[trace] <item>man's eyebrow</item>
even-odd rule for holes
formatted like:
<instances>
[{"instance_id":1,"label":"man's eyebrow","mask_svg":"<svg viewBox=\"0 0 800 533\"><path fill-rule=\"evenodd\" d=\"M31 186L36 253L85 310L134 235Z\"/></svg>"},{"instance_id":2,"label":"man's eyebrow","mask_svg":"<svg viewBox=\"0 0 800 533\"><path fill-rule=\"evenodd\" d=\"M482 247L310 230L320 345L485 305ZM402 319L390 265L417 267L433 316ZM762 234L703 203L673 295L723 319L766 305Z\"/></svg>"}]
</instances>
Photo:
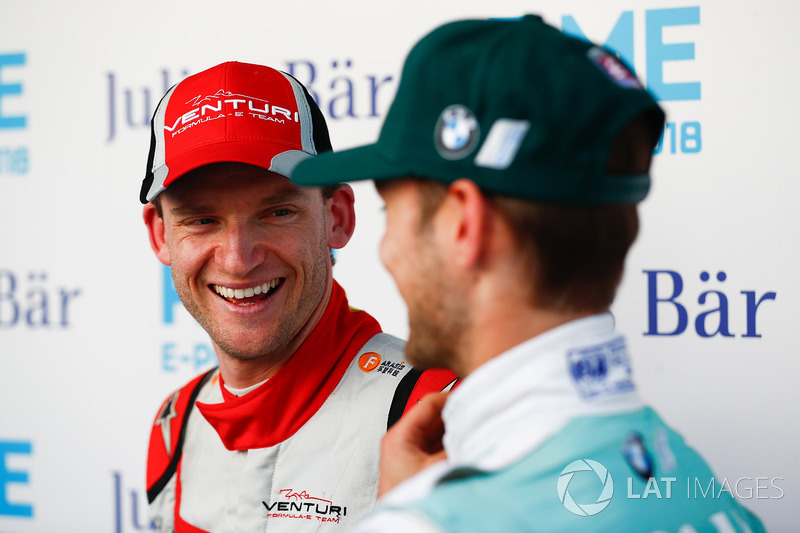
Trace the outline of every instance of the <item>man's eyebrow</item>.
<instances>
[{"instance_id":1,"label":"man's eyebrow","mask_svg":"<svg viewBox=\"0 0 800 533\"><path fill-rule=\"evenodd\" d=\"M288 189L290 190L281 191L273 195L264 197L261 202L262 205L271 205L285 202L289 202L304 199L305 195L304 191L297 189Z\"/></svg>"},{"instance_id":2,"label":"man's eyebrow","mask_svg":"<svg viewBox=\"0 0 800 533\"><path fill-rule=\"evenodd\" d=\"M176 216L189 216L201 214L210 212L213 208L209 206L195 205L182 205L170 209L170 213Z\"/></svg>"},{"instance_id":3,"label":"man's eyebrow","mask_svg":"<svg viewBox=\"0 0 800 533\"><path fill-rule=\"evenodd\" d=\"M289 190L281 191L272 195L263 197L260 203L262 207L305 199L305 194L301 189ZM205 214L214 211L215 208L211 205L205 205L183 204L170 209L170 213L176 216L189 216Z\"/></svg>"}]
</instances>

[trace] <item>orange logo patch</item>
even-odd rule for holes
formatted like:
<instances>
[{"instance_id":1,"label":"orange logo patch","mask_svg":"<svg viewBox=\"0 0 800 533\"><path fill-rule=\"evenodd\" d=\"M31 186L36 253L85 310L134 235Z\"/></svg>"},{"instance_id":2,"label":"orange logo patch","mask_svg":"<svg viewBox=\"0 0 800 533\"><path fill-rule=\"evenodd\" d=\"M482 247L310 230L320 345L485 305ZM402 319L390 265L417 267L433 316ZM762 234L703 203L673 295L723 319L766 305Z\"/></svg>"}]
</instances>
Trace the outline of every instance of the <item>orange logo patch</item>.
<instances>
[{"instance_id":1,"label":"orange logo patch","mask_svg":"<svg viewBox=\"0 0 800 533\"><path fill-rule=\"evenodd\" d=\"M381 362L381 358L379 354L374 352L367 352L362 355L359 359L359 366L363 372L369 372L375 369Z\"/></svg>"}]
</instances>

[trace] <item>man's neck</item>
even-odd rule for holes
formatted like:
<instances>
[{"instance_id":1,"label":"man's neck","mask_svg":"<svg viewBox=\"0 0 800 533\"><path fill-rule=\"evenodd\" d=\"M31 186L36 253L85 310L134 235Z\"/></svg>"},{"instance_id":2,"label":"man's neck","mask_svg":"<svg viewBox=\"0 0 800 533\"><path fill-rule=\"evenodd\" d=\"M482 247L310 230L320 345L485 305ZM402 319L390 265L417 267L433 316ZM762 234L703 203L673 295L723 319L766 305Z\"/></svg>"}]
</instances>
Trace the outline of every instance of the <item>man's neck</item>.
<instances>
[{"instance_id":1,"label":"man's neck","mask_svg":"<svg viewBox=\"0 0 800 533\"><path fill-rule=\"evenodd\" d=\"M466 335L468 342L462 343L460 362L461 368L456 370L460 376L465 377L482 365L513 347L525 341L569 322L601 312L592 310L578 311L563 311L534 307L520 302L516 305L508 305L510 301L494 297L493 303L484 305L476 315L470 332Z\"/></svg>"}]
</instances>

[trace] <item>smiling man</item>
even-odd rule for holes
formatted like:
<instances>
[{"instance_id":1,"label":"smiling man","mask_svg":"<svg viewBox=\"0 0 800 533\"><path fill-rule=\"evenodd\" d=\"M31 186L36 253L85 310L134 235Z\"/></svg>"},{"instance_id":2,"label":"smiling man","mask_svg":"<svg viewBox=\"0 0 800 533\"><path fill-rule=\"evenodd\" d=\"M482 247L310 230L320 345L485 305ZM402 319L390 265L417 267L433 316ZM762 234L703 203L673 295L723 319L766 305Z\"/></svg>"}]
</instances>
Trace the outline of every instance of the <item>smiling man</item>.
<instances>
[{"instance_id":1,"label":"smiling man","mask_svg":"<svg viewBox=\"0 0 800 533\"><path fill-rule=\"evenodd\" d=\"M154 114L148 166L140 197L152 247L161 262L171 267L175 287L185 307L209 334L220 365L169 396L159 411L152 430L148 458L147 483L151 514L159 532L346 531L374 504L377 488L379 442L386 429L425 393L444 389L454 376L443 371L419 373L404 362L403 341L386 334L369 314L349 308L343 289L333 280L331 250L345 246L355 230L354 197L350 186L338 184L323 188L298 187L286 177L298 162L331 149L324 118L304 87L289 75L264 66L230 62L212 67L177 84L163 97Z\"/></svg>"}]
</instances>

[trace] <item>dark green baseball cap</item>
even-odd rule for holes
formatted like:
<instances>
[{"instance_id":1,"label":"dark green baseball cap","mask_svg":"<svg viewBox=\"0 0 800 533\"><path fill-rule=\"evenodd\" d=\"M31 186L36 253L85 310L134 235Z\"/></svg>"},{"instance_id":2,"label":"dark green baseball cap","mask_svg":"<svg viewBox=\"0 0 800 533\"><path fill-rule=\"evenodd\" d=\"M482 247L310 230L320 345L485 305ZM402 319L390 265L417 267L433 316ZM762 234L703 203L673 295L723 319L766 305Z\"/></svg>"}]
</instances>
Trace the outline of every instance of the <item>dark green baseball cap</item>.
<instances>
[{"instance_id":1,"label":"dark green baseball cap","mask_svg":"<svg viewBox=\"0 0 800 533\"><path fill-rule=\"evenodd\" d=\"M650 184L649 173L619 176L607 172L607 158L616 136L635 117L644 116L648 147L654 147L662 131L665 115L653 97L616 55L593 43L565 35L536 16L529 15L516 19L463 20L442 25L421 39L408 54L396 95L375 144L321 155L298 164L290 178L298 184L319 186L366 179L380 180L416 176L449 183L463 177L473 180L481 189L552 204L636 203L646 197Z\"/></svg>"}]
</instances>

